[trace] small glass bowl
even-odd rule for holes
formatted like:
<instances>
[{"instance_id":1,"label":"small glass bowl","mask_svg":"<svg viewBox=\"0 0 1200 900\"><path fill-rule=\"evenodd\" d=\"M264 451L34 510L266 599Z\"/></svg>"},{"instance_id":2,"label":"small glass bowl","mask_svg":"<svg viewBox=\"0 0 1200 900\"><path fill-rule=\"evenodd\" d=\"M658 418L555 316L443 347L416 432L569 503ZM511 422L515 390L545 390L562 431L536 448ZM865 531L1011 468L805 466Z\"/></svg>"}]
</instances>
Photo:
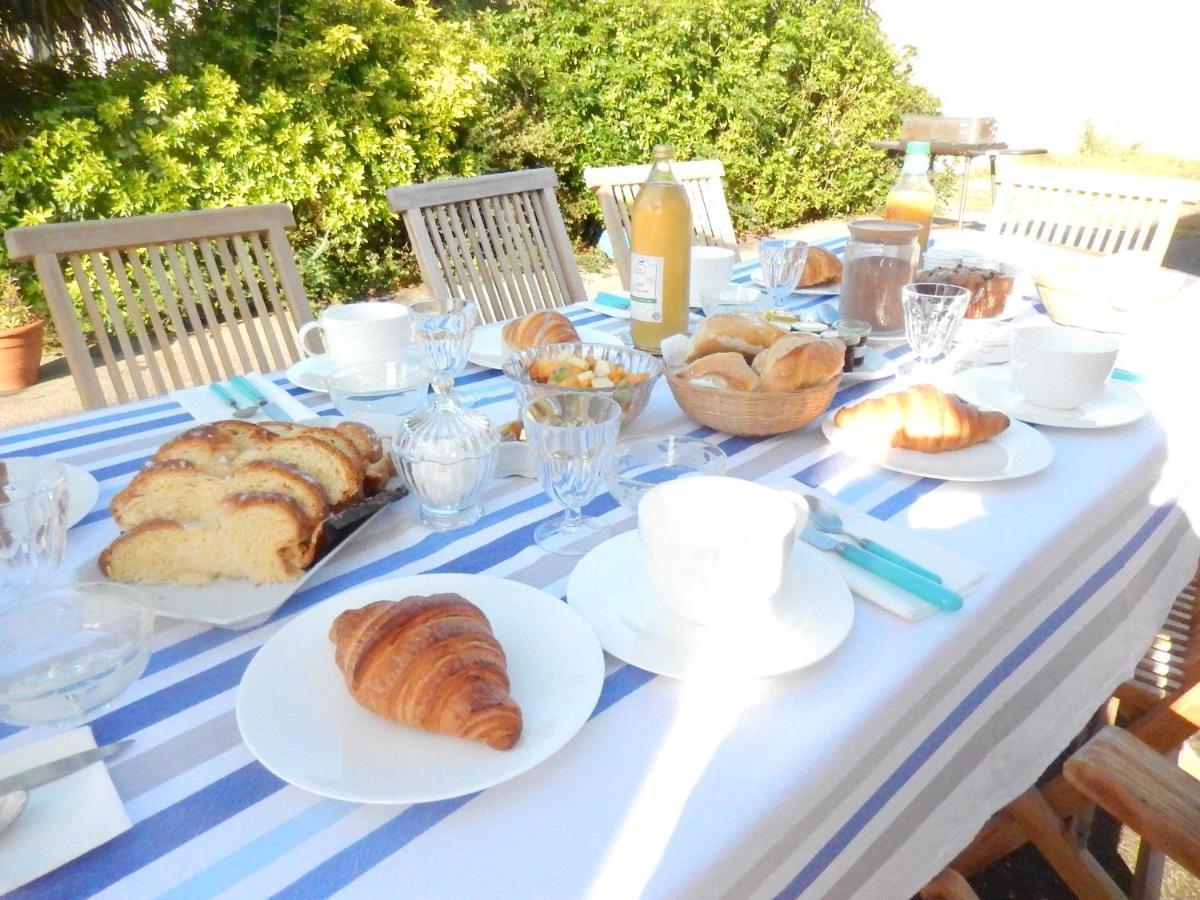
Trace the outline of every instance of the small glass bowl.
<instances>
[{"instance_id":1,"label":"small glass bowl","mask_svg":"<svg viewBox=\"0 0 1200 900\"><path fill-rule=\"evenodd\" d=\"M359 363L338 369L326 378L326 387L334 405L341 414L351 419L363 416L382 416L403 417L424 406L431 378L429 370L422 363L420 352L414 346L405 349L401 358L389 361Z\"/></svg>"},{"instance_id":2,"label":"small glass bowl","mask_svg":"<svg viewBox=\"0 0 1200 900\"><path fill-rule=\"evenodd\" d=\"M149 657L155 612L138 592L126 586L108 583L81 583L49 589L0 608L0 721L19 726L77 724L104 710L112 699L143 673Z\"/></svg>"},{"instance_id":3,"label":"small glass bowl","mask_svg":"<svg viewBox=\"0 0 1200 900\"><path fill-rule=\"evenodd\" d=\"M714 295L702 295L700 299L701 306L706 316L729 313L758 314L774 308L770 295L756 287L744 285L728 285Z\"/></svg>"},{"instance_id":4,"label":"small glass bowl","mask_svg":"<svg viewBox=\"0 0 1200 900\"><path fill-rule=\"evenodd\" d=\"M622 426L635 419L645 407L655 384L663 372L662 362L648 352L614 345L575 342L531 347L510 356L503 365L503 372L513 381L518 402L522 407L543 396L565 393L600 394L611 397L622 407ZM602 388L563 388L553 383L543 384L532 380L529 370L532 365L541 359L560 355L565 350L583 358L590 357L620 366L633 375L645 373L649 376L637 384L624 387Z\"/></svg>"},{"instance_id":5,"label":"small glass bowl","mask_svg":"<svg viewBox=\"0 0 1200 900\"><path fill-rule=\"evenodd\" d=\"M676 435L664 436L631 437L618 442L610 483L611 492L621 505L635 513L642 496L659 483L693 475L721 475L726 471L727 457L723 450L714 443L693 437Z\"/></svg>"}]
</instances>

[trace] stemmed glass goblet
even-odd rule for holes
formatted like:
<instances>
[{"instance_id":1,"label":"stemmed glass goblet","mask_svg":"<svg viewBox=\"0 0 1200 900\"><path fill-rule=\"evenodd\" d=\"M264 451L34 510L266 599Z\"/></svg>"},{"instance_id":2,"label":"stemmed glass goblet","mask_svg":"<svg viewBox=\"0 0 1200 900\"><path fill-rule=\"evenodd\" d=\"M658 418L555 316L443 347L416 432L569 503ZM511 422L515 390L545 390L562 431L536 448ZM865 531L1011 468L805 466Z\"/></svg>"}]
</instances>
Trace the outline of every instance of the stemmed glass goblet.
<instances>
[{"instance_id":1,"label":"stemmed glass goblet","mask_svg":"<svg viewBox=\"0 0 1200 900\"><path fill-rule=\"evenodd\" d=\"M434 395L433 403L444 397L462 406L472 406L469 400L453 390L455 376L466 367L472 339L478 320L478 310L473 302L460 296L417 302L411 306L415 331L426 366L432 374L431 383Z\"/></svg>"},{"instance_id":2,"label":"stemmed glass goblet","mask_svg":"<svg viewBox=\"0 0 1200 900\"><path fill-rule=\"evenodd\" d=\"M902 305L907 341L920 361L919 369L922 378L931 378L934 361L947 350L964 316L972 293L963 286L940 283L913 283L902 287Z\"/></svg>"},{"instance_id":3,"label":"stemmed glass goblet","mask_svg":"<svg viewBox=\"0 0 1200 900\"><path fill-rule=\"evenodd\" d=\"M548 494L565 508L564 514L538 524L534 534L535 542L547 551L565 555L582 555L607 537L610 529L582 514L582 507L604 490L612 467L621 417L621 406L615 401L599 394L564 393L545 396L528 404L521 414L527 441L537 455L542 486Z\"/></svg>"},{"instance_id":4,"label":"stemmed glass goblet","mask_svg":"<svg viewBox=\"0 0 1200 900\"><path fill-rule=\"evenodd\" d=\"M764 285L772 301L772 305L777 308L782 307L799 282L806 264L809 247L807 243L793 239L765 239L759 241L758 246L760 266Z\"/></svg>"}]
</instances>

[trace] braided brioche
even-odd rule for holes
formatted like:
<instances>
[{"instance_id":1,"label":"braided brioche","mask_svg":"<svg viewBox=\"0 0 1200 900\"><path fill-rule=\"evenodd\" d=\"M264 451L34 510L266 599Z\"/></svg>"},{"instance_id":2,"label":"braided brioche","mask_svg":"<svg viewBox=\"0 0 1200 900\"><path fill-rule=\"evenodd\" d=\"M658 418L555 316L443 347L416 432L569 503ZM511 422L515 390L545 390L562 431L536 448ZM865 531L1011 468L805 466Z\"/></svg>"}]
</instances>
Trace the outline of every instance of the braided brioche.
<instances>
[{"instance_id":1,"label":"braided brioche","mask_svg":"<svg viewBox=\"0 0 1200 900\"><path fill-rule=\"evenodd\" d=\"M522 726L521 710L510 695L505 656L483 612L457 593L407 597L399 602L380 600L360 609L343 611L333 622L329 636L335 645L335 660L355 701L380 716L433 731L480 741L496 749L509 750L520 737Z\"/></svg>"}]
</instances>

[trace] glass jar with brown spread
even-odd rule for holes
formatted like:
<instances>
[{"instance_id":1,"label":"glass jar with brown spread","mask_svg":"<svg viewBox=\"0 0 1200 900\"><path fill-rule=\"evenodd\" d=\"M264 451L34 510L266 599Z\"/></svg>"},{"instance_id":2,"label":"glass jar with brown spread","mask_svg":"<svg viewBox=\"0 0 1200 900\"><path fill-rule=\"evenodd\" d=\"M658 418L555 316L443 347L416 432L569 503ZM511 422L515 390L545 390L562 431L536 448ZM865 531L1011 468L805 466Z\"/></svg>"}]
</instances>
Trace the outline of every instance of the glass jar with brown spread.
<instances>
[{"instance_id":1,"label":"glass jar with brown spread","mask_svg":"<svg viewBox=\"0 0 1200 900\"><path fill-rule=\"evenodd\" d=\"M857 319L867 322L876 336L890 336L904 334L904 322L901 301L901 288L912 281L920 251L918 240L920 228L916 223L875 219L861 219L849 223L850 239L844 252L839 314L842 319Z\"/></svg>"}]
</instances>

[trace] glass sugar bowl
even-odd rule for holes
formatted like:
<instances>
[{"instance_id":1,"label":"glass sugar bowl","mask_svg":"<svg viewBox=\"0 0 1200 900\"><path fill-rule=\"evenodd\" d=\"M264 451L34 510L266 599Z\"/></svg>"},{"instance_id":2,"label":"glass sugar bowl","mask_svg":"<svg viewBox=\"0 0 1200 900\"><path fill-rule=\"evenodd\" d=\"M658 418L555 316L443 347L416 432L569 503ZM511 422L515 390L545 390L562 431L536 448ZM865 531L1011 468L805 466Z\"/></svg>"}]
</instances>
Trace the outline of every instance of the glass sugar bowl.
<instances>
[{"instance_id":1,"label":"glass sugar bowl","mask_svg":"<svg viewBox=\"0 0 1200 900\"><path fill-rule=\"evenodd\" d=\"M843 273L839 303L839 318L865 321L876 337L904 336L904 319L901 297L903 286L912 282L920 251L919 240L920 226L914 223L895 220L862 219L849 223L850 239L843 255Z\"/></svg>"},{"instance_id":2,"label":"glass sugar bowl","mask_svg":"<svg viewBox=\"0 0 1200 900\"><path fill-rule=\"evenodd\" d=\"M393 460L420 501L419 520L432 530L445 531L467 526L478 520L483 513L479 498L492 473L496 448L500 440L499 432L484 415L465 409L450 394L437 394L426 408L406 418L401 424L392 444Z\"/></svg>"}]
</instances>

